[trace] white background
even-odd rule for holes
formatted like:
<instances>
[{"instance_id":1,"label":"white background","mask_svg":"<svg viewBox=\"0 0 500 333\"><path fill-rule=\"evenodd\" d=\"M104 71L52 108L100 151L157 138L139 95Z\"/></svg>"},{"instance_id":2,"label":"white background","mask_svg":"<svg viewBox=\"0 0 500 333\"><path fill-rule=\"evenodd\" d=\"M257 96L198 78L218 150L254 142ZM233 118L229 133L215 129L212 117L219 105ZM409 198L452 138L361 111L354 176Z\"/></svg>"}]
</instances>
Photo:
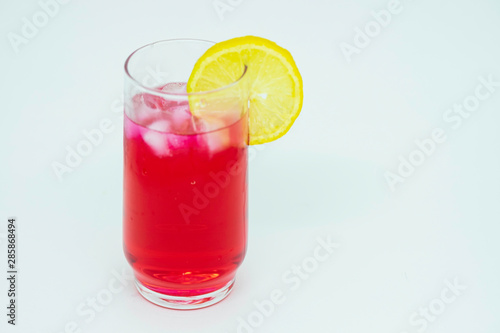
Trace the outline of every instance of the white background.
<instances>
[{"instance_id":1,"label":"white background","mask_svg":"<svg viewBox=\"0 0 500 333\"><path fill-rule=\"evenodd\" d=\"M6 271L6 217L17 216L19 237L18 326L6 325L7 282L1 278L1 332L72 332L237 332L239 318L256 326L240 332L340 332L345 333L500 332L500 238L500 203L500 86L456 129L442 118L449 108L474 94L480 76L500 81L500 3L496 0L401 0L402 11L348 61L341 49L342 42L353 45L356 27L363 29L374 20L370 12L387 8L389 0L284 1L249 0L193 1L68 1L35 34L16 47L8 40L15 34L22 37L23 17L30 21L43 10L37 1L0 1L1 131L0 257L2 272ZM120 115L113 107L120 99L123 83L123 62L138 47L156 40L187 37L219 41L250 34L274 40L292 53L304 79L304 106L292 130L280 140L262 147L250 164L250 211L248 251L231 295L220 304L206 309L184 312L162 309L142 299L129 282L92 316L76 313L90 298L103 297L118 273L130 271L122 253L121 227L122 207L122 133ZM97 128L103 119L109 119L114 127L83 161L60 181L52 168L54 162L65 163L67 145L74 149L84 137L82 131ZM397 175L400 155L406 158L418 148L414 141L429 138L434 128L442 128L447 139L392 191L385 177L387 171ZM311 261L318 238L330 238L340 246L295 288L282 277L295 265ZM285 299L267 317L258 317L256 302L269 301L272 290L282 290ZM453 296L445 281L466 287ZM432 319L422 319L418 313L431 306ZM214 5L231 6L219 16Z\"/></svg>"}]
</instances>

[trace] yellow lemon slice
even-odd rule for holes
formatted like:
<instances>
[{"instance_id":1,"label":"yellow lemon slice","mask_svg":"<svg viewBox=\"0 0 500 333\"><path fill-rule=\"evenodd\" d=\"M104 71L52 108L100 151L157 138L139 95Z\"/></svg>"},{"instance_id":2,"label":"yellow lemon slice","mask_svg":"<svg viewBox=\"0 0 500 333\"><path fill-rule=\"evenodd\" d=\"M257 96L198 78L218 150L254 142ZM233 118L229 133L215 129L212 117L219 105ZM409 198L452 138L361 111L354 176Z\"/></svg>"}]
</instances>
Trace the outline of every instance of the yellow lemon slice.
<instances>
[{"instance_id":1,"label":"yellow lemon slice","mask_svg":"<svg viewBox=\"0 0 500 333\"><path fill-rule=\"evenodd\" d=\"M241 78L243 72L248 85L239 88L248 91L230 92L230 88L225 93L232 95L219 98L229 100L239 99L241 103L246 103L240 99L250 100L249 119L249 133L251 145L265 143L278 139L288 131L299 114L303 103L303 87L301 75L290 53L285 49L273 42L263 38L251 36L245 36L232 39L218 43L207 50L197 61L187 83L187 93L215 90L227 86ZM190 95L190 105L200 104L199 97ZM195 108L199 113L204 108ZM223 89L220 94L225 94Z\"/></svg>"}]
</instances>

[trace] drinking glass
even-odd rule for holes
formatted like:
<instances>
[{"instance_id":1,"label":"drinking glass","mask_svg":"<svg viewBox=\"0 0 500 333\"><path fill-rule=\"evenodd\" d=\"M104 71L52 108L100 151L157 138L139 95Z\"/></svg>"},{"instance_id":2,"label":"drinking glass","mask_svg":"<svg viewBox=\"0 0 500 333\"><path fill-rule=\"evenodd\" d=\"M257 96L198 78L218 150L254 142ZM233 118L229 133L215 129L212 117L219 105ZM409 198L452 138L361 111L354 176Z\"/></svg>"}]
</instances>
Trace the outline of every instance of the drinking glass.
<instances>
[{"instance_id":1,"label":"drinking glass","mask_svg":"<svg viewBox=\"0 0 500 333\"><path fill-rule=\"evenodd\" d=\"M124 181L123 222L124 253L134 272L136 287L143 297L160 306L176 309L196 309L214 304L225 298L231 290L237 269L245 257L247 233L247 173L248 109L246 67L242 70L241 76L228 85L216 90L186 93L186 83L198 58L215 43L199 40L178 39L156 42L139 48L129 56L125 63L124 118Z\"/></svg>"}]
</instances>

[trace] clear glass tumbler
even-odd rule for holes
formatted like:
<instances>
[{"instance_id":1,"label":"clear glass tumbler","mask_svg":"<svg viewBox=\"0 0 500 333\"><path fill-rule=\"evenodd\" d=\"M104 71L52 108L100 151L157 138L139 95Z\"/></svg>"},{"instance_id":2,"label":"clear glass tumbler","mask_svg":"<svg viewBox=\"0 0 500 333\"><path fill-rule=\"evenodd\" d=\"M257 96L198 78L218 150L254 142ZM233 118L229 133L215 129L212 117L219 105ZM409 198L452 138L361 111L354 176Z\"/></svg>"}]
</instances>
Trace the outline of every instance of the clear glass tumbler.
<instances>
[{"instance_id":1,"label":"clear glass tumbler","mask_svg":"<svg viewBox=\"0 0 500 333\"><path fill-rule=\"evenodd\" d=\"M237 268L243 261L246 249L247 229L247 156L248 134L248 103L246 97L246 68L241 72L241 77L231 84L213 91L186 94L186 83L197 60L213 43L199 40L166 40L143 46L129 56L125 64L124 171L124 213L123 217L124 253L134 272L138 291L148 300L163 307L178 309L196 309L214 304L225 298L232 288Z\"/></svg>"}]
</instances>

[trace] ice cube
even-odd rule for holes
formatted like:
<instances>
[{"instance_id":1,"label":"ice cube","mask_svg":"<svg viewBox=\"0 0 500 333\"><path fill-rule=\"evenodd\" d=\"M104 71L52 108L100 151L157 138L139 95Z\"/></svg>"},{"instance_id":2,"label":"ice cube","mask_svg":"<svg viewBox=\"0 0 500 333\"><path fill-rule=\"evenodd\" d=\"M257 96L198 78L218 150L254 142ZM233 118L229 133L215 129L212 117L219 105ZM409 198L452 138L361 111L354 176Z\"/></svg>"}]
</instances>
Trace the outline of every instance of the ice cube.
<instances>
[{"instance_id":1,"label":"ice cube","mask_svg":"<svg viewBox=\"0 0 500 333\"><path fill-rule=\"evenodd\" d=\"M170 124L168 120L157 120L148 125L148 128L159 132L163 132L164 133L169 132L170 128Z\"/></svg>"},{"instance_id":2,"label":"ice cube","mask_svg":"<svg viewBox=\"0 0 500 333\"><path fill-rule=\"evenodd\" d=\"M206 132L216 131L225 127L226 127L226 123L224 119L219 118L215 117L203 117L202 119L201 117L202 129L205 133Z\"/></svg>"},{"instance_id":3,"label":"ice cube","mask_svg":"<svg viewBox=\"0 0 500 333\"><path fill-rule=\"evenodd\" d=\"M221 119L210 117L212 118L205 118L201 121L204 133L203 137L211 153L215 153L224 149L228 147L230 143L230 130L224 126L226 126L225 121Z\"/></svg>"},{"instance_id":4,"label":"ice cube","mask_svg":"<svg viewBox=\"0 0 500 333\"><path fill-rule=\"evenodd\" d=\"M141 126L145 126L155 119L157 119L171 104L176 102L171 102L164 99L160 97L149 94L143 93L134 96L133 101L133 108L129 112L132 120Z\"/></svg>"},{"instance_id":5,"label":"ice cube","mask_svg":"<svg viewBox=\"0 0 500 333\"><path fill-rule=\"evenodd\" d=\"M207 133L206 134L206 142L209 149L211 153L216 153L225 149L230 145L230 133L228 129L224 129L220 130Z\"/></svg>"},{"instance_id":6,"label":"ice cube","mask_svg":"<svg viewBox=\"0 0 500 333\"><path fill-rule=\"evenodd\" d=\"M187 84L184 82L170 82L172 83L168 83L161 88L161 91L168 94L168 93L177 94L186 94L187 92Z\"/></svg>"},{"instance_id":7,"label":"ice cube","mask_svg":"<svg viewBox=\"0 0 500 333\"><path fill-rule=\"evenodd\" d=\"M169 113L169 118L171 121L172 132L175 132L185 134L194 134L192 114L190 113L188 101L180 104L170 107L167 112Z\"/></svg>"},{"instance_id":8,"label":"ice cube","mask_svg":"<svg viewBox=\"0 0 500 333\"><path fill-rule=\"evenodd\" d=\"M134 96L133 99L134 106L136 110L142 110L145 106L147 109L154 110L163 111L170 105L169 101L159 96L154 95L146 93L142 93Z\"/></svg>"},{"instance_id":9,"label":"ice cube","mask_svg":"<svg viewBox=\"0 0 500 333\"><path fill-rule=\"evenodd\" d=\"M167 137L169 148L172 152L177 150L184 149L189 149L193 147L197 147L198 146L197 141L197 136L195 135L183 135L169 134Z\"/></svg>"},{"instance_id":10,"label":"ice cube","mask_svg":"<svg viewBox=\"0 0 500 333\"><path fill-rule=\"evenodd\" d=\"M168 156L170 155L170 151L167 140L167 135L163 133L157 132L153 130L147 130L143 135L143 139L155 153L157 155L161 157Z\"/></svg>"}]
</instances>

